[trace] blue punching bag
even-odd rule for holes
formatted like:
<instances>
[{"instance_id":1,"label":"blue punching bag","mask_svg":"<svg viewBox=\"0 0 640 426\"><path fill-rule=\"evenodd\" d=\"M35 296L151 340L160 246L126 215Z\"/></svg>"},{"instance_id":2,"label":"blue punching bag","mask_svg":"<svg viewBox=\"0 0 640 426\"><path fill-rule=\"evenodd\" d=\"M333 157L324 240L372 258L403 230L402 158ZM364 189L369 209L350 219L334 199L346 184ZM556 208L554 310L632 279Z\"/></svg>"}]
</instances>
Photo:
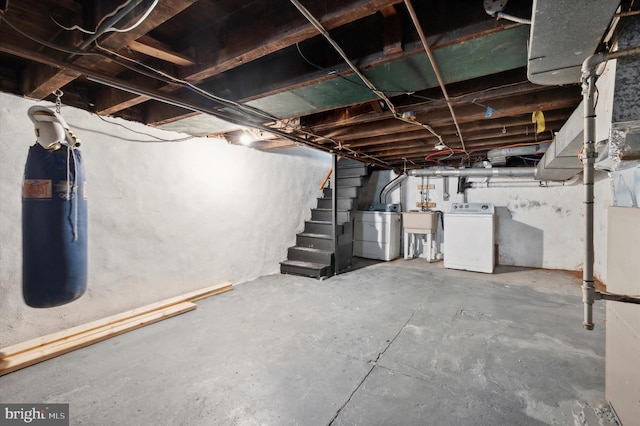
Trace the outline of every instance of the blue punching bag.
<instances>
[{"instance_id":1,"label":"blue punching bag","mask_svg":"<svg viewBox=\"0 0 640 426\"><path fill-rule=\"evenodd\" d=\"M47 308L61 305L77 299L85 292L87 285L87 207L85 174L80 151L76 147L77 141L60 116L42 107L32 107L28 113L36 125L37 143L30 147L25 168L22 199L23 273L23 296L27 305L38 308Z\"/></svg>"}]
</instances>

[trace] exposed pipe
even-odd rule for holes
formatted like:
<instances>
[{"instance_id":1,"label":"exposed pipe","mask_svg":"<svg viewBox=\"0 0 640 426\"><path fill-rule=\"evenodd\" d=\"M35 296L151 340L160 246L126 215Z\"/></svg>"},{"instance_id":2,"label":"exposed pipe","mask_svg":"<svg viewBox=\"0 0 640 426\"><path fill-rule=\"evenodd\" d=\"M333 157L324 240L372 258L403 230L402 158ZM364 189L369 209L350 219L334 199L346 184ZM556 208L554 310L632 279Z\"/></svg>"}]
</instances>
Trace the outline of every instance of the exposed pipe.
<instances>
[{"instance_id":1,"label":"exposed pipe","mask_svg":"<svg viewBox=\"0 0 640 426\"><path fill-rule=\"evenodd\" d=\"M388 183L382 190L379 196L380 203L386 203L386 198L388 193L390 192L398 186L408 178L408 174L401 174Z\"/></svg>"},{"instance_id":2,"label":"exposed pipe","mask_svg":"<svg viewBox=\"0 0 640 426\"><path fill-rule=\"evenodd\" d=\"M531 23L531 19L522 18L507 14L500 12L495 15L497 18L501 18L507 20L518 23L530 25Z\"/></svg>"},{"instance_id":3,"label":"exposed pipe","mask_svg":"<svg viewBox=\"0 0 640 426\"><path fill-rule=\"evenodd\" d=\"M424 169L412 170L409 172L411 176L419 176L442 177L446 176L461 177L486 177L501 176L524 177L528 177L535 178L536 167L518 167L516 168L480 168L450 169Z\"/></svg>"},{"instance_id":4,"label":"exposed pipe","mask_svg":"<svg viewBox=\"0 0 640 426\"><path fill-rule=\"evenodd\" d=\"M406 6L408 10L430 62L444 96L458 134L463 152L468 155L460 128L456 117L447 91L443 80L438 68L434 57L428 44L426 37L410 0L404 0Z\"/></svg>"},{"instance_id":5,"label":"exposed pipe","mask_svg":"<svg viewBox=\"0 0 640 426\"><path fill-rule=\"evenodd\" d=\"M336 153L332 153L332 172L331 176L332 198L331 204L332 212L332 236L334 259L334 269L333 274L336 275L339 273L340 258L337 227L338 225L338 187L337 183L338 171L338 164L339 158Z\"/></svg>"},{"instance_id":6,"label":"exposed pipe","mask_svg":"<svg viewBox=\"0 0 640 426\"><path fill-rule=\"evenodd\" d=\"M493 164L506 164L506 157L538 154L541 153L545 153L551 143L547 142L546 143L534 144L526 146L521 146L509 148L494 149L487 152L486 155L488 160Z\"/></svg>"},{"instance_id":7,"label":"exposed pipe","mask_svg":"<svg viewBox=\"0 0 640 426\"><path fill-rule=\"evenodd\" d=\"M444 143L442 137L430 126L424 123L419 122L414 119L403 117L403 115L398 113L394 105L384 92L376 88L373 84L357 67L348 57L339 45L332 38L328 32L318 20L297 0L289 0L301 13L325 38L334 48L341 57L354 72L372 92L385 102L395 118L402 121L420 126L426 129L442 143Z\"/></svg>"},{"instance_id":8,"label":"exposed pipe","mask_svg":"<svg viewBox=\"0 0 640 426\"><path fill-rule=\"evenodd\" d=\"M142 0L137 0L128 4L107 20L101 24L99 29L97 29L95 33L89 37L78 46L77 50L83 50L105 33L106 33L108 29L112 27L116 24L127 14L140 4L142 3ZM68 60L72 59L77 55L71 54L67 59Z\"/></svg>"},{"instance_id":9,"label":"exposed pipe","mask_svg":"<svg viewBox=\"0 0 640 426\"><path fill-rule=\"evenodd\" d=\"M231 123L254 128L265 131L300 144L306 145L323 151L330 152L335 151L330 147L328 147L307 138L303 138L259 123L251 122L232 116L222 111L193 104L178 98L172 95L163 93L157 90L149 89L138 87L134 88L127 85L110 76L100 75L87 69L70 64L63 64L60 68L70 69L86 75L88 80L134 94L147 97L164 103L177 106L196 112L207 114L221 119ZM367 161L387 169L392 169L389 164L375 157L368 155L363 155L359 157L353 153L341 151L339 155L361 161L366 157ZM47 63L51 59L43 60L38 53L30 54L30 58L42 63Z\"/></svg>"},{"instance_id":10,"label":"exposed pipe","mask_svg":"<svg viewBox=\"0 0 640 426\"><path fill-rule=\"evenodd\" d=\"M595 147L596 130L595 83L597 78L596 67L601 63L613 59L630 56L640 55L640 46L622 51L597 53L585 59L582 65L582 89L584 108L584 138L582 158L583 166L584 199L585 209L585 247L583 271L583 283L582 287L584 311L583 327L588 330L593 330L594 326L593 319L593 304L596 299L602 299L601 295L595 291L593 267L594 269L594 165L597 154Z\"/></svg>"},{"instance_id":11,"label":"exposed pipe","mask_svg":"<svg viewBox=\"0 0 640 426\"><path fill-rule=\"evenodd\" d=\"M520 188L531 187L542 188L551 187L568 186L572 185L578 181L579 177L577 175L570 179L565 181L546 181L524 180L498 181L496 182L492 181L480 182L469 182L470 188Z\"/></svg>"}]
</instances>

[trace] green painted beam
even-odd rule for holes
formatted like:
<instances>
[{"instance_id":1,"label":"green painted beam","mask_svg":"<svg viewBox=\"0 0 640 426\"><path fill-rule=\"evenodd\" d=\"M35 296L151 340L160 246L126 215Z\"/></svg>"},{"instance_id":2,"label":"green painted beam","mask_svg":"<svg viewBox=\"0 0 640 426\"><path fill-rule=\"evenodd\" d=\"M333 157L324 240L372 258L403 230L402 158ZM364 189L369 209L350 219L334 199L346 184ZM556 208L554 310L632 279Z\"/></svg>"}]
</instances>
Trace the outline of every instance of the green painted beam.
<instances>
[{"instance_id":1,"label":"green painted beam","mask_svg":"<svg viewBox=\"0 0 640 426\"><path fill-rule=\"evenodd\" d=\"M434 57L446 84L472 79L525 66L527 62L527 44L529 36L529 26L521 25L434 50ZM305 115L342 106L370 101L377 98L353 72L344 78L338 77L292 90L268 96L249 102L248 105L264 110L280 118L285 118ZM437 80L426 54L418 54L398 60L369 68L363 72L375 86L390 96L410 91L418 91L438 86Z\"/></svg>"}]
</instances>

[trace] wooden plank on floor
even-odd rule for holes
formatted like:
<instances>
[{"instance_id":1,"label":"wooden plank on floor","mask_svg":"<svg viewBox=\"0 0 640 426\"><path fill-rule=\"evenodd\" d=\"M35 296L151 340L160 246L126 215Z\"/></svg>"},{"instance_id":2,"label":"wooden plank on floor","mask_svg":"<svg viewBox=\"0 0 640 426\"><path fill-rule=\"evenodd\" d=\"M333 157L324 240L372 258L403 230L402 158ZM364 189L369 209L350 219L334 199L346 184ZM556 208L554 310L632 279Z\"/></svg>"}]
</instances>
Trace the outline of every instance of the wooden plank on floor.
<instances>
[{"instance_id":1,"label":"wooden plank on floor","mask_svg":"<svg viewBox=\"0 0 640 426\"><path fill-rule=\"evenodd\" d=\"M196 309L196 305L191 302L182 302L130 318L95 329L68 337L49 344L31 349L12 356L6 357L0 360L0 376L7 374L12 372L90 345L107 339L180 314Z\"/></svg>"},{"instance_id":2,"label":"wooden plank on floor","mask_svg":"<svg viewBox=\"0 0 640 426\"><path fill-rule=\"evenodd\" d=\"M0 349L0 361L8 357L61 340L115 323L140 315L183 302L194 302L198 300L228 291L234 289L230 283L226 282L225 283L214 285L190 292L158 302L107 317L81 325L6 347Z\"/></svg>"}]
</instances>

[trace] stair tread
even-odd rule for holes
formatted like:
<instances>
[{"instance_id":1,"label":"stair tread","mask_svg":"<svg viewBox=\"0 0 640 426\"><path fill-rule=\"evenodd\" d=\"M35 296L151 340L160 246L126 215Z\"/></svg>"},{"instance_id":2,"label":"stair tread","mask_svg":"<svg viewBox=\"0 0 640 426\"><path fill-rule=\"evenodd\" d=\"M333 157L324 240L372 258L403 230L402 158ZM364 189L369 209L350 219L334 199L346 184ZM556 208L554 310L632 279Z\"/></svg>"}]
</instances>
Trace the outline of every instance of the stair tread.
<instances>
[{"instance_id":1,"label":"stair tread","mask_svg":"<svg viewBox=\"0 0 640 426\"><path fill-rule=\"evenodd\" d=\"M318 224L330 224L333 222L329 221L325 221L319 220L310 219L306 221L307 223Z\"/></svg>"},{"instance_id":2,"label":"stair tread","mask_svg":"<svg viewBox=\"0 0 640 426\"><path fill-rule=\"evenodd\" d=\"M316 238L325 239L332 239L333 237L329 234L325 234L311 233L303 232L298 234L300 236Z\"/></svg>"},{"instance_id":3,"label":"stair tread","mask_svg":"<svg viewBox=\"0 0 640 426\"><path fill-rule=\"evenodd\" d=\"M298 250L306 251L311 252L327 254L332 254L333 252L332 250L328 250L315 248L308 247L294 246L290 248L292 248Z\"/></svg>"},{"instance_id":4,"label":"stair tread","mask_svg":"<svg viewBox=\"0 0 640 426\"><path fill-rule=\"evenodd\" d=\"M359 197L352 197L338 196L337 198L338 200L343 199L348 199L350 200L358 198ZM318 198L325 199L332 199L332 196L328 195L330 196L326 196L320 197Z\"/></svg>"},{"instance_id":5,"label":"stair tread","mask_svg":"<svg viewBox=\"0 0 640 426\"><path fill-rule=\"evenodd\" d=\"M290 260L286 260L279 263L282 265L287 265L306 268L311 269L322 269L332 265L327 264L311 262L306 261Z\"/></svg>"}]
</instances>

